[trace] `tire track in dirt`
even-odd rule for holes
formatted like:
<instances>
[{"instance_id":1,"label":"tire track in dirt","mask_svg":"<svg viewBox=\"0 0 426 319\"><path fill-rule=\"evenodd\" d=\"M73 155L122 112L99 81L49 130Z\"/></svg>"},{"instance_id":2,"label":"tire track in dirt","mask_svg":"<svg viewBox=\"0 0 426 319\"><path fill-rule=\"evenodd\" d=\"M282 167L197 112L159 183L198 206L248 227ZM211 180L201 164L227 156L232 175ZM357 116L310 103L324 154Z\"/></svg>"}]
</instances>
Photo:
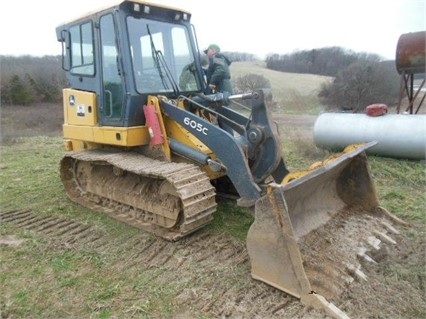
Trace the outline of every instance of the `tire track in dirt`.
<instances>
[{"instance_id":1,"label":"tire track in dirt","mask_svg":"<svg viewBox=\"0 0 426 319\"><path fill-rule=\"evenodd\" d=\"M231 318L251 318L255 317L264 318L291 318L298 317L303 318L303 314L306 310L297 299L264 284L251 279L249 264L249 258L244 244L237 242L229 236L224 234L213 234L206 230L202 230L177 242L172 243L159 239L154 242L142 241L134 247L138 250L137 256L133 261L132 266L140 265L142 272L148 272L152 269L161 270L152 276L162 276L164 281L170 280L181 283L182 289L175 297L173 302L175 306L184 309L192 309L198 312L216 317ZM183 312L182 318L193 318L189 313ZM288 315L286 306L291 306L294 310ZM131 265L121 264L122 271ZM311 313L308 318L315 318L315 314Z\"/></svg>"},{"instance_id":2,"label":"tire track in dirt","mask_svg":"<svg viewBox=\"0 0 426 319\"><path fill-rule=\"evenodd\" d=\"M94 230L92 226L87 225L58 216L39 216L34 211L28 210L13 210L15 211L0 212L0 222L12 224L16 227L21 229L30 230L47 237L51 240L71 245L83 246L92 244L102 238L104 234L100 233L98 230Z\"/></svg>"},{"instance_id":3,"label":"tire track in dirt","mask_svg":"<svg viewBox=\"0 0 426 319\"><path fill-rule=\"evenodd\" d=\"M251 278L249 259L245 245L226 234L215 234L203 229L177 242L169 242L142 231L133 235L124 234L119 237L113 238L104 230L99 229L93 225L71 220L61 216L38 216L36 212L28 210L0 212L0 222L12 224L19 229L31 230L58 244L75 249L92 249L98 252L113 251L117 255L110 265L113 269L134 276L144 272L149 279L148 284L158 285L159 281L164 283L171 282L182 288L173 299L173 305L182 310L181 314L176 314L175 318L194 318L199 314L225 318L324 318L324 316L308 310L295 298Z\"/></svg>"}]
</instances>

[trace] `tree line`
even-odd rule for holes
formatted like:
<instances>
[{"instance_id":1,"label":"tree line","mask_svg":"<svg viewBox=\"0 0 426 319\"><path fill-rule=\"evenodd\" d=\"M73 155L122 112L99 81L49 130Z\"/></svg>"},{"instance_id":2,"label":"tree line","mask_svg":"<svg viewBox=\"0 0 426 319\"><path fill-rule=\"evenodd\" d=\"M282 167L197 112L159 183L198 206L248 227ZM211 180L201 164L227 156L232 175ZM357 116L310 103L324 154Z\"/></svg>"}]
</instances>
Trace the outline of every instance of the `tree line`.
<instances>
[{"instance_id":1,"label":"tree line","mask_svg":"<svg viewBox=\"0 0 426 319\"><path fill-rule=\"evenodd\" d=\"M53 103L62 101L62 89L68 84L64 73L61 67L61 56L51 56L37 57L26 55L17 57L13 56L0 56L1 70L0 88L1 92L1 105L28 105L42 102Z\"/></svg>"},{"instance_id":2,"label":"tree line","mask_svg":"<svg viewBox=\"0 0 426 319\"><path fill-rule=\"evenodd\" d=\"M277 54L271 54L267 56L266 61L267 68L278 71L287 72L311 74L315 74L327 76L335 76L342 70L354 63L360 62L369 63L377 63L383 60L376 54L354 52L340 47L327 47L325 48L297 51L290 54L279 55Z\"/></svg>"}]
</instances>

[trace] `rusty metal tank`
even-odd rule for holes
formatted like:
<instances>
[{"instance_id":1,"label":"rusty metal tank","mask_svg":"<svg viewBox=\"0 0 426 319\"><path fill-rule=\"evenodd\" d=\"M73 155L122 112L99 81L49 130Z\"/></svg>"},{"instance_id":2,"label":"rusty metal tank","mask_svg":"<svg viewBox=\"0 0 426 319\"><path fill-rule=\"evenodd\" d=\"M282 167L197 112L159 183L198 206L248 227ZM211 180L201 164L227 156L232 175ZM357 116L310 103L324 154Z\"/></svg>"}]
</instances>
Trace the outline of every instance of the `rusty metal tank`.
<instances>
[{"instance_id":1,"label":"rusty metal tank","mask_svg":"<svg viewBox=\"0 0 426 319\"><path fill-rule=\"evenodd\" d=\"M400 37L397 44L396 55L396 68L399 74L406 73L416 74L419 73L425 73L426 47L426 31L417 32L402 34Z\"/></svg>"}]
</instances>

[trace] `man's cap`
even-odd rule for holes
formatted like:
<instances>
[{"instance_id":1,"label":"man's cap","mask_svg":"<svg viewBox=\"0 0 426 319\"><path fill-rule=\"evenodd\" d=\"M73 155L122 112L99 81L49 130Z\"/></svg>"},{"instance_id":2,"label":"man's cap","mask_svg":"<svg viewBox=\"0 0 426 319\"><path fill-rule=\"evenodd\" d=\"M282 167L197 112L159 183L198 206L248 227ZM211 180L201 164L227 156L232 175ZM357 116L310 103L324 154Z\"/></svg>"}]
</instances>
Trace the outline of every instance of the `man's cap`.
<instances>
[{"instance_id":1,"label":"man's cap","mask_svg":"<svg viewBox=\"0 0 426 319\"><path fill-rule=\"evenodd\" d=\"M216 44L210 44L207 49L206 48L203 52L207 54L207 52L209 49L213 49L217 52L220 52L220 47Z\"/></svg>"}]
</instances>

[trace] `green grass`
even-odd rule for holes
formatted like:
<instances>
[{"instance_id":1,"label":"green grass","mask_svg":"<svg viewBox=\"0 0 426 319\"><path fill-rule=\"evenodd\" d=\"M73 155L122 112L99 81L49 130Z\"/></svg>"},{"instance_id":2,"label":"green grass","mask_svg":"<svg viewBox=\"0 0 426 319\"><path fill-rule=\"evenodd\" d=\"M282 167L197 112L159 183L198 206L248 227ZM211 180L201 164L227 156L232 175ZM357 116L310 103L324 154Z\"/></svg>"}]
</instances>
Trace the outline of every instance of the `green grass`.
<instances>
[{"instance_id":1,"label":"green grass","mask_svg":"<svg viewBox=\"0 0 426 319\"><path fill-rule=\"evenodd\" d=\"M373 156L369 156L369 161L371 170L382 206L401 217L408 220L417 221L423 224L426 224L426 173L425 164L419 161L400 160Z\"/></svg>"},{"instance_id":2,"label":"green grass","mask_svg":"<svg viewBox=\"0 0 426 319\"><path fill-rule=\"evenodd\" d=\"M254 220L254 210L249 208L244 208L236 206L235 201L231 200L222 200L218 202L218 208L214 216L214 220L208 227L218 232L226 232L231 234L237 239L242 241L246 239L247 232L250 226Z\"/></svg>"},{"instance_id":3,"label":"green grass","mask_svg":"<svg viewBox=\"0 0 426 319\"><path fill-rule=\"evenodd\" d=\"M59 163L63 149L61 143L62 138L36 137L17 139L16 143L10 146L3 146L1 149L0 184L0 208L10 207L12 209L24 209L28 207L44 212L51 210L52 206L56 206L60 211L64 208L68 202L63 195L61 182L59 178Z\"/></svg>"}]
</instances>

